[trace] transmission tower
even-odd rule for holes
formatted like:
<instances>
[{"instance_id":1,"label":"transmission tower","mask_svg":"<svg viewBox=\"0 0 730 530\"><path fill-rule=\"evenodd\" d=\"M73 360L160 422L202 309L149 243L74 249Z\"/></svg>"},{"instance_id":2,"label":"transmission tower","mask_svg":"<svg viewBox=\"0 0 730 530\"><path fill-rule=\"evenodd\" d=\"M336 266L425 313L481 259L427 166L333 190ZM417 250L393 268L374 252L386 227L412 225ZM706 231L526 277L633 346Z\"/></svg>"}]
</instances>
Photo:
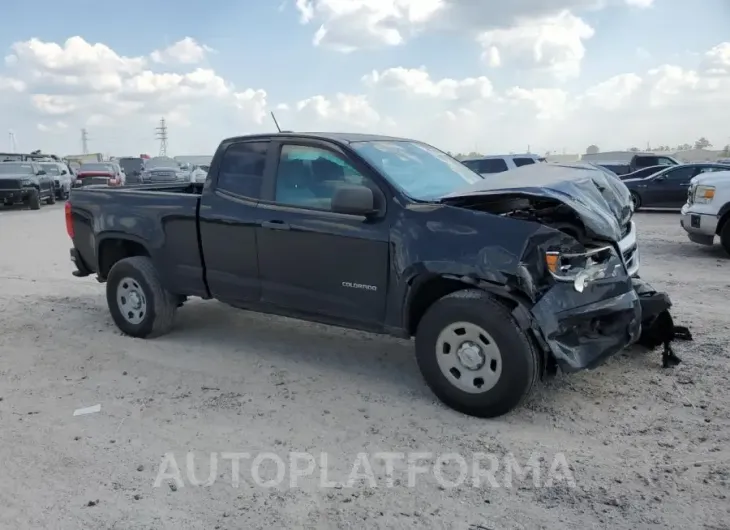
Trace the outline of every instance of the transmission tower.
<instances>
[{"instance_id":1,"label":"transmission tower","mask_svg":"<svg viewBox=\"0 0 730 530\"><path fill-rule=\"evenodd\" d=\"M18 152L17 151L17 146L16 141L15 134L11 129L8 134L9 134L9 139L10 149L12 153Z\"/></svg>"},{"instance_id":2,"label":"transmission tower","mask_svg":"<svg viewBox=\"0 0 730 530\"><path fill-rule=\"evenodd\" d=\"M156 137L160 142L159 156L166 156L167 148L167 142L168 138L166 122L164 117L161 118L159 127L156 128Z\"/></svg>"},{"instance_id":3,"label":"transmission tower","mask_svg":"<svg viewBox=\"0 0 730 530\"><path fill-rule=\"evenodd\" d=\"M81 129L81 138L82 150L82 154L88 154L88 134L86 129L84 128L85 129Z\"/></svg>"}]
</instances>

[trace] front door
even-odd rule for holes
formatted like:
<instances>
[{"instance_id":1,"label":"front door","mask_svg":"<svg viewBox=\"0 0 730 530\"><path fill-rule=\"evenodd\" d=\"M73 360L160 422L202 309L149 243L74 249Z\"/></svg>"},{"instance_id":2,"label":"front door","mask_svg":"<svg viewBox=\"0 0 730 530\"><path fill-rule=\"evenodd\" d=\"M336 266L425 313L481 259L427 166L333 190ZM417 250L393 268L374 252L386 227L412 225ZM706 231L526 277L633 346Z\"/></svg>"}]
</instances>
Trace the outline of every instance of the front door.
<instances>
[{"instance_id":1,"label":"front door","mask_svg":"<svg viewBox=\"0 0 730 530\"><path fill-rule=\"evenodd\" d=\"M260 226L257 230L259 276L261 281L262 301L296 314L311 314L338 321L347 321L367 327L377 327L384 321L389 263L389 227L384 215L376 219L331 212L330 205L336 186L348 183L365 184L378 191L377 185L356 168L344 153L324 142L281 144L275 180L269 191L271 200L259 203Z\"/></svg>"},{"instance_id":2,"label":"front door","mask_svg":"<svg viewBox=\"0 0 730 530\"><path fill-rule=\"evenodd\" d=\"M650 207L679 208L686 202L687 191L690 181L695 174L696 170L695 166L676 166L678 167L666 170L659 175L648 182L648 187L643 206Z\"/></svg>"}]
</instances>

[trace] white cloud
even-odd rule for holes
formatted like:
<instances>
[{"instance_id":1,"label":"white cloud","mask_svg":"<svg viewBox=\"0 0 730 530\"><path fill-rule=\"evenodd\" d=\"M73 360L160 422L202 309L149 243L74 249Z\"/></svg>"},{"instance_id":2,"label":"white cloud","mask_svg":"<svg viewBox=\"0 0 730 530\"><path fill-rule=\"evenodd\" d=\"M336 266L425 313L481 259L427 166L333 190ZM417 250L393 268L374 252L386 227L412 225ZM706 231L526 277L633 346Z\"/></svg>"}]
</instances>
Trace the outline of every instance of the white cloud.
<instances>
[{"instance_id":1,"label":"white cloud","mask_svg":"<svg viewBox=\"0 0 730 530\"><path fill-rule=\"evenodd\" d=\"M267 113L274 108L282 129L358 131L416 137L445 149L467 151L477 149L487 152L522 151L529 145L536 151L568 149L580 153L591 143L604 149L653 144L678 145L705 136L718 146L727 143L727 115L721 110L730 107L730 43L720 44L696 56L696 65L660 64L644 71L627 72L594 82L558 85L554 83L513 86L491 79L477 69L473 75L456 78L435 76L426 65L371 70L359 79L332 80L332 90L316 94L296 93L272 106L266 89L282 88L235 86L213 69L193 66L172 71L143 57L127 57L104 45L73 38L60 45L35 39L13 45L4 69L0 69L0 115L15 134L19 147L66 153L79 151L79 128L90 128L91 149L120 154L154 152L156 123L164 115L170 127L170 150L176 153L212 151L223 137L275 129ZM498 50L503 62L524 60L514 45ZM543 37L549 50L556 42L574 45L575 41Z\"/></svg>"},{"instance_id":2,"label":"white cloud","mask_svg":"<svg viewBox=\"0 0 730 530\"><path fill-rule=\"evenodd\" d=\"M200 63L205 59L207 54L213 52L213 49L205 45L201 45L197 41L190 37L186 37L162 50L156 50L151 53L150 57L155 63L170 64L178 64L187 65Z\"/></svg>"},{"instance_id":3,"label":"white cloud","mask_svg":"<svg viewBox=\"0 0 730 530\"><path fill-rule=\"evenodd\" d=\"M77 35L60 44L34 39L13 44L5 60L5 71L0 71L0 90L5 98L0 103L5 118L13 115L37 121L40 125L23 131L23 123L13 123L19 139L32 133L58 131L57 122L49 122L48 118L59 120L74 128L89 127L106 128L108 141L120 141L113 129L134 127L148 131L143 136L146 143L155 137L149 123L165 115L170 125L188 126L195 115L201 113L211 119L205 123L212 129L215 120L211 115L220 116L232 132L247 124L257 125L262 122L266 107L266 91L243 87L239 90L211 69L199 67L175 72L160 70L168 62L183 66L198 62L204 58L207 49L187 37L163 51L150 54L151 61L144 56L132 57L125 56L100 43L89 43ZM11 104L6 94L19 93L18 99ZM103 139L106 135L101 131L95 138ZM132 135L128 142L135 141Z\"/></svg>"},{"instance_id":4,"label":"white cloud","mask_svg":"<svg viewBox=\"0 0 730 530\"><path fill-rule=\"evenodd\" d=\"M498 57L507 57L515 60L524 65L540 68L560 78L578 77L581 63L585 55L584 41L593 37L595 30L585 22L568 11L564 11L556 15L535 19L522 19L512 27L483 32L478 38L479 43L483 46L489 59L493 58L493 49L498 50Z\"/></svg>"}]
</instances>

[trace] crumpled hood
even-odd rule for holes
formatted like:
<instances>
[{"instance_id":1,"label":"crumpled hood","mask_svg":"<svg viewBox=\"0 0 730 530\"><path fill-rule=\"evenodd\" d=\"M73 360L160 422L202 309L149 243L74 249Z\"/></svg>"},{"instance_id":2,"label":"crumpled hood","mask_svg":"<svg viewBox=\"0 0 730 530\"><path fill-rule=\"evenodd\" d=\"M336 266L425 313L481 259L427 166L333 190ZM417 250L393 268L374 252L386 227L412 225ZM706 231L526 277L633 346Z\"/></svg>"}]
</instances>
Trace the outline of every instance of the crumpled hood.
<instances>
[{"instance_id":1,"label":"crumpled hood","mask_svg":"<svg viewBox=\"0 0 730 530\"><path fill-rule=\"evenodd\" d=\"M633 212L629 190L623 182L599 170L579 165L574 166L566 164L538 163L486 177L481 181L443 197L440 201L449 205L451 199L479 196L517 196L555 199L571 208L583 222L587 230L595 237L619 242L623 232L622 228L629 220Z\"/></svg>"}]
</instances>

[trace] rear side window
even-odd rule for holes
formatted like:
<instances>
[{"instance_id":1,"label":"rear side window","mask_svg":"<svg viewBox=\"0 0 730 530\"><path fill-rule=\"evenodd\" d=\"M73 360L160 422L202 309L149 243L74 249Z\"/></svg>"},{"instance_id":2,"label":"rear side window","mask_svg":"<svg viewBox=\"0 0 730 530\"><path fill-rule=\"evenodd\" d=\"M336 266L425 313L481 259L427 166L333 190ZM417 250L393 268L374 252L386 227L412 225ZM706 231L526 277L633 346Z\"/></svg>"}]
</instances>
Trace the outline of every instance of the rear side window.
<instances>
[{"instance_id":1,"label":"rear side window","mask_svg":"<svg viewBox=\"0 0 730 530\"><path fill-rule=\"evenodd\" d=\"M652 166L661 165L658 158L655 156L637 156L635 159L635 167L639 168L643 168Z\"/></svg>"},{"instance_id":2,"label":"rear side window","mask_svg":"<svg viewBox=\"0 0 730 530\"><path fill-rule=\"evenodd\" d=\"M230 145L222 157L220 166L217 185L219 189L238 195L251 198L259 198L263 179L266 158L269 142L244 142Z\"/></svg>"},{"instance_id":3,"label":"rear side window","mask_svg":"<svg viewBox=\"0 0 730 530\"><path fill-rule=\"evenodd\" d=\"M484 159L479 162L479 173L497 173L507 171L508 169L507 163L501 158L495 158L493 159Z\"/></svg>"},{"instance_id":4,"label":"rear side window","mask_svg":"<svg viewBox=\"0 0 730 530\"><path fill-rule=\"evenodd\" d=\"M519 167L535 163L535 160L531 158L514 158L513 160L516 166Z\"/></svg>"}]
</instances>

